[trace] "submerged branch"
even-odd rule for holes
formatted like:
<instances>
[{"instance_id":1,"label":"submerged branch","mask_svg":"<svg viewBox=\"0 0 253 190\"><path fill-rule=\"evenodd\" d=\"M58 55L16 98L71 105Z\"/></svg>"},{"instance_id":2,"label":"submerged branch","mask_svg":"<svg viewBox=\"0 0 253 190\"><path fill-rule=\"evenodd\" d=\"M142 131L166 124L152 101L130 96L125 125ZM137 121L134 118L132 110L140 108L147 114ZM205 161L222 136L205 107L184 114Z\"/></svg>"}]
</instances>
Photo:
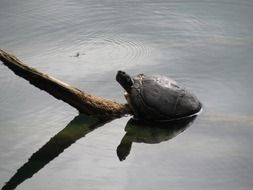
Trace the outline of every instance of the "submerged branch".
<instances>
[{"instance_id":1,"label":"submerged branch","mask_svg":"<svg viewBox=\"0 0 253 190\"><path fill-rule=\"evenodd\" d=\"M127 104L121 104L111 100L89 94L61 81L39 71L23 63L16 56L1 49L0 50L0 59L3 63L5 65L10 69L17 75L27 80L32 84L40 89L45 91L52 95L56 98L62 100L70 105L74 107L81 113L89 115L94 115L100 118L116 118L126 114L132 114Z\"/></svg>"}]
</instances>

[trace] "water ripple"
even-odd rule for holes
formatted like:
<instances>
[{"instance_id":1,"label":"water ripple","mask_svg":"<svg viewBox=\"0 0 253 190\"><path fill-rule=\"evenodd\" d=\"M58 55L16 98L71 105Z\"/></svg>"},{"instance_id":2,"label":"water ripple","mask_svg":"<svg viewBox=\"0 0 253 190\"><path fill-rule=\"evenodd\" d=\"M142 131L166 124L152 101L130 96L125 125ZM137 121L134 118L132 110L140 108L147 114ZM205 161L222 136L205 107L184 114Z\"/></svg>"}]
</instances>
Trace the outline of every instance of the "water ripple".
<instances>
[{"instance_id":1,"label":"water ripple","mask_svg":"<svg viewBox=\"0 0 253 190\"><path fill-rule=\"evenodd\" d=\"M145 59L149 59L151 55L151 50L149 46L142 42L137 40L132 40L126 37L117 35L101 35L97 37L91 38L80 46L74 47L75 51L69 56L73 57L78 54L78 59L76 59L76 63L82 63L84 70L88 68L90 71L100 69L100 71L112 70L133 67L133 64L141 63L145 64ZM73 62L73 58L71 61Z\"/></svg>"}]
</instances>

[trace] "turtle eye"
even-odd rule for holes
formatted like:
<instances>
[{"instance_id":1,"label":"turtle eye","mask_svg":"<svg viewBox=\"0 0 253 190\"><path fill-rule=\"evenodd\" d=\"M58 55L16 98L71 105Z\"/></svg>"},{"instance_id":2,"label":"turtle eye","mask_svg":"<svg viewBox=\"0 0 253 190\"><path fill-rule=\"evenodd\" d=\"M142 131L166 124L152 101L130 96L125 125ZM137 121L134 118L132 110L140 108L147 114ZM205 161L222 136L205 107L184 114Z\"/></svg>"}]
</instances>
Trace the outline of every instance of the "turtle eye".
<instances>
[{"instance_id":1,"label":"turtle eye","mask_svg":"<svg viewBox=\"0 0 253 190\"><path fill-rule=\"evenodd\" d=\"M125 74L125 72L120 70L117 72L120 74Z\"/></svg>"}]
</instances>

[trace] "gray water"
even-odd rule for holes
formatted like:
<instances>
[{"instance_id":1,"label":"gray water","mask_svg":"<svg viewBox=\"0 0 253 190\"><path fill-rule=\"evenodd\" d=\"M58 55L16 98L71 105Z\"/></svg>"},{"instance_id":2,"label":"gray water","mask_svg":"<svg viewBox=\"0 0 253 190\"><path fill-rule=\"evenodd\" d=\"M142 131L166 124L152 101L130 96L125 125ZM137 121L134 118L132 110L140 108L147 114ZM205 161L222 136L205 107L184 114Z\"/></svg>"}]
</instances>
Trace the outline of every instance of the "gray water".
<instances>
[{"instance_id":1,"label":"gray water","mask_svg":"<svg viewBox=\"0 0 253 190\"><path fill-rule=\"evenodd\" d=\"M203 112L191 123L178 130L170 128L158 129L132 126L129 116L106 123L100 123L96 119L81 115L73 108L31 85L26 81L16 75L1 63L0 68L0 186L22 189L60 189L67 190L71 189L150 190L162 189L181 190L189 189L232 190L251 190L253 186L253 116L252 86L253 80L253 0L194 0L184 1L180 0L138 1L94 0L90 1L72 0L57 1L39 0L0 0L0 47L15 53L24 62L59 79L88 92L121 102L125 102L122 89L115 80L116 70L124 70L133 75L140 73L166 75L177 81L198 96L204 106ZM121 151L120 147L127 147L130 143L129 153L123 151L119 157L116 150Z\"/></svg>"}]
</instances>

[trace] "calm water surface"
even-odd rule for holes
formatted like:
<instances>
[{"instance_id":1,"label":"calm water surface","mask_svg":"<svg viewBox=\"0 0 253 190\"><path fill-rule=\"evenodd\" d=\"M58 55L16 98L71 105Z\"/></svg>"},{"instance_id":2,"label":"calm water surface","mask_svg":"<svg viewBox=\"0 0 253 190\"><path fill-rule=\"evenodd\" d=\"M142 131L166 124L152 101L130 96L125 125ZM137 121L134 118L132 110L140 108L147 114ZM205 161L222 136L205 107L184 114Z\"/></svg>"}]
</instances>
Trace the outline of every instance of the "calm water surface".
<instances>
[{"instance_id":1,"label":"calm water surface","mask_svg":"<svg viewBox=\"0 0 253 190\"><path fill-rule=\"evenodd\" d=\"M196 94L204 105L204 112L190 124L183 124L180 129L152 129L134 125L128 116L108 123L101 123L96 119L81 115L72 107L35 88L26 81L16 76L1 63L0 68L0 186L7 189L16 187L21 190L34 189L74 189L147 190L163 189L180 190L191 189L250 190L253 186L253 116L253 74L253 0L208 0L204 1L196 0L167 0L152 1L146 0L132 1L128 0L122 1L111 0L97 1L66 0L62 2L22 0L0 0L0 47L12 51L23 61L40 70L86 91L121 102L125 102L122 89L115 81L116 70L125 70L133 75L141 73L166 75L176 80ZM74 57L78 52L80 57Z\"/></svg>"}]
</instances>

